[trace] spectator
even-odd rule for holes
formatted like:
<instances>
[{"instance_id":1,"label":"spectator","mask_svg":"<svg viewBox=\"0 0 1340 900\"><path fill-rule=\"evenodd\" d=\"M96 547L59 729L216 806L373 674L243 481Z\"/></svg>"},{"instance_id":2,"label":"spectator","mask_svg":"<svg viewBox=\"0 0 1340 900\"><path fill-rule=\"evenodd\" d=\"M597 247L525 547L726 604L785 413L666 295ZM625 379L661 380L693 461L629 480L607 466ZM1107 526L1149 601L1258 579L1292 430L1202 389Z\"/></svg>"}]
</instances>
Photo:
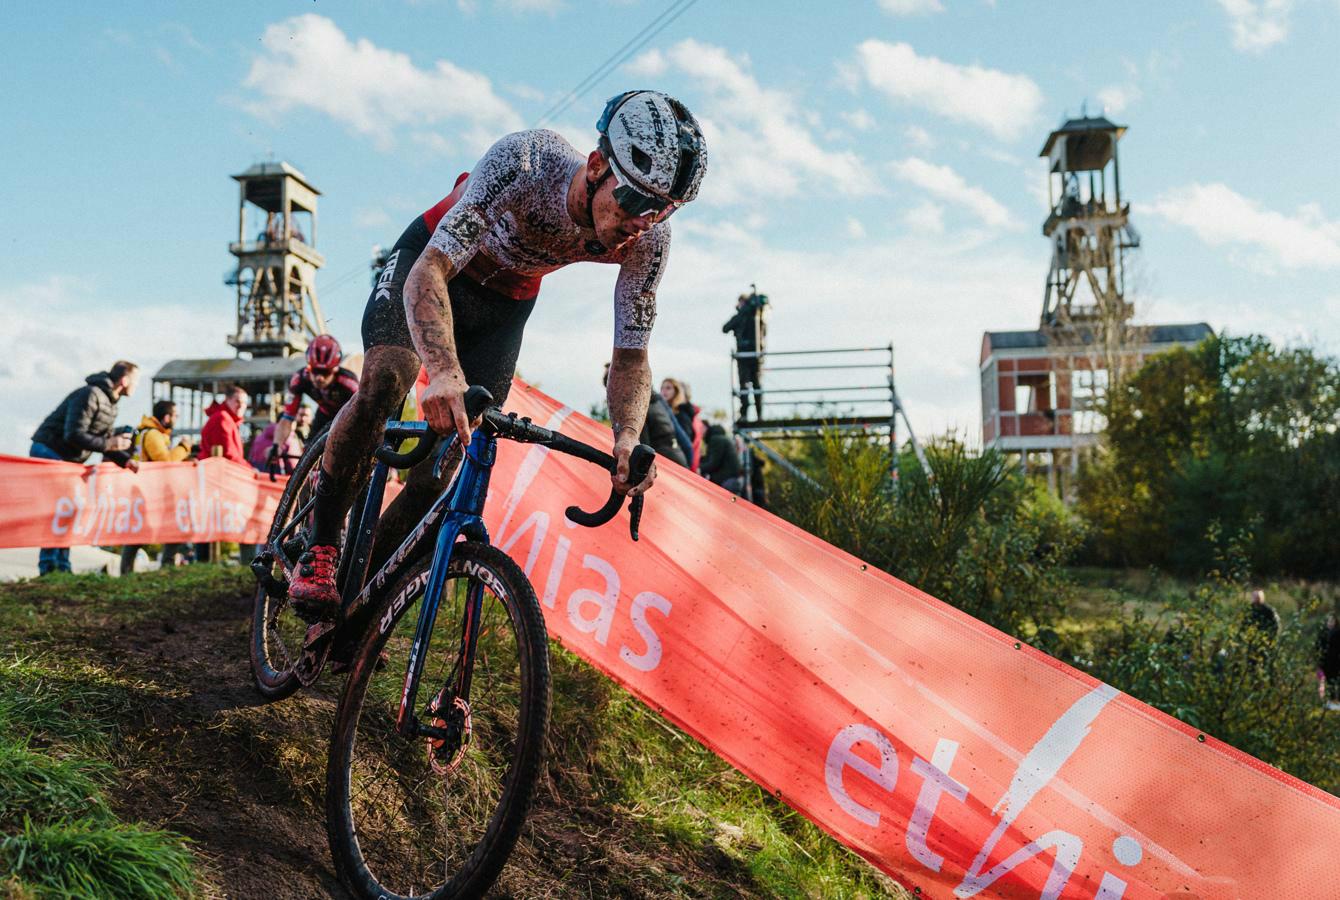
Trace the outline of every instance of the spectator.
<instances>
[{"instance_id":1,"label":"spectator","mask_svg":"<svg viewBox=\"0 0 1340 900\"><path fill-rule=\"evenodd\" d=\"M705 450L700 469L701 474L713 482L738 495L742 495L744 486L737 449L734 440L726 431L722 424L714 422L706 428Z\"/></svg>"},{"instance_id":2,"label":"spectator","mask_svg":"<svg viewBox=\"0 0 1340 900\"><path fill-rule=\"evenodd\" d=\"M661 384L660 393L674 412L677 426L676 434L691 469L697 472L700 462L703 437L706 429L698 408L691 403L688 385L674 378L665 378Z\"/></svg>"},{"instance_id":3,"label":"spectator","mask_svg":"<svg viewBox=\"0 0 1340 900\"><path fill-rule=\"evenodd\" d=\"M202 459L214 455L214 448L219 447L224 458L245 465L247 461L243 449L239 426L248 408L249 397L244 388L233 384L225 391L225 400L211 404L205 411L208 418L201 432L200 455Z\"/></svg>"},{"instance_id":4,"label":"spectator","mask_svg":"<svg viewBox=\"0 0 1340 900\"><path fill-rule=\"evenodd\" d=\"M1249 605L1243 616L1243 632L1249 634L1255 634L1255 640L1268 644L1273 643L1279 633L1280 619L1276 610L1266 602L1264 590L1257 589L1252 591Z\"/></svg>"},{"instance_id":5,"label":"spectator","mask_svg":"<svg viewBox=\"0 0 1340 900\"><path fill-rule=\"evenodd\" d=\"M674 415L660 394L652 390L649 397L647 413L639 437L640 442L651 446L659 456L677 463L682 466L687 466L687 459L678 446L675 432ZM601 383L607 386L610 364L606 363Z\"/></svg>"},{"instance_id":6,"label":"spectator","mask_svg":"<svg viewBox=\"0 0 1340 900\"><path fill-rule=\"evenodd\" d=\"M652 446L660 457L670 460L687 468L688 460L680 447L675 417L670 407L657 392L651 390L648 405L648 409L640 437L641 442Z\"/></svg>"},{"instance_id":7,"label":"spectator","mask_svg":"<svg viewBox=\"0 0 1340 900\"><path fill-rule=\"evenodd\" d=\"M751 293L740 295L737 301L737 311L722 327L722 333L733 333L736 341L736 353L749 355L736 358L739 380L740 420L746 420L750 395L754 398L756 417L761 421L763 401L761 390L761 375L759 353L763 352L763 344L766 337L766 326L763 320L763 309L768 303L768 296L759 294L751 284Z\"/></svg>"},{"instance_id":8,"label":"spectator","mask_svg":"<svg viewBox=\"0 0 1340 900\"><path fill-rule=\"evenodd\" d=\"M171 444L172 429L175 423L176 406L172 401L164 399L154 403L151 415L143 417L135 434L135 458L140 461L157 462L179 462L189 458L192 448L191 440L186 437L181 437L175 446ZM179 555L183 557L189 556L190 548L185 544L169 544L164 546L160 560L163 565L175 564ZM122 548L120 573L126 574L134 571L134 564L139 548L136 544Z\"/></svg>"},{"instance_id":9,"label":"spectator","mask_svg":"<svg viewBox=\"0 0 1340 900\"><path fill-rule=\"evenodd\" d=\"M199 455L202 460L214 456L214 448L219 448L221 457L243 465L248 465L244 452L239 427L248 407L249 395L240 385L231 385L226 389L224 401L217 401L205 409L207 420L201 431ZM195 543L196 562L209 562L212 558L211 545L207 543Z\"/></svg>"},{"instance_id":10,"label":"spectator","mask_svg":"<svg viewBox=\"0 0 1340 900\"><path fill-rule=\"evenodd\" d=\"M31 457L82 463L94 452L103 453L103 458L136 472L138 465L129 452L132 442L130 435L113 435L119 398L133 394L138 378L138 365L120 359L106 372L99 372L87 377L85 386L70 393L42 423L32 436ZM71 572L68 548L42 548L39 555L39 576L56 571Z\"/></svg>"},{"instance_id":11,"label":"spectator","mask_svg":"<svg viewBox=\"0 0 1340 900\"><path fill-rule=\"evenodd\" d=\"M1318 668L1323 695L1328 710L1340 710L1340 625L1337 621L1337 616L1333 613L1328 615L1318 637L1317 647L1318 653Z\"/></svg>"},{"instance_id":12,"label":"spectator","mask_svg":"<svg viewBox=\"0 0 1340 900\"><path fill-rule=\"evenodd\" d=\"M763 509L769 509L765 472L764 473L765 461L752 449L748 449L749 464L750 498L753 503Z\"/></svg>"},{"instance_id":13,"label":"spectator","mask_svg":"<svg viewBox=\"0 0 1340 900\"><path fill-rule=\"evenodd\" d=\"M304 404L299 409L295 418L294 427L294 433L304 447L309 440L313 422L313 416L311 407Z\"/></svg>"},{"instance_id":14,"label":"spectator","mask_svg":"<svg viewBox=\"0 0 1340 900\"><path fill-rule=\"evenodd\" d=\"M281 446L276 446L275 441L278 422L272 422L254 439L248 458L253 468L263 472L273 471L287 475L292 474L304 448L295 431L290 433L286 442ZM300 411L309 409L304 405Z\"/></svg>"},{"instance_id":15,"label":"spectator","mask_svg":"<svg viewBox=\"0 0 1340 900\"><path fill-rule=\"evenodd\" d=\"M1249 606L1243 611L1239 635L1245 646L1246 658L1259 667L1271 662L1270 652L1273 647L1280 628L1280 619L1276 610L1265 601L1265 595L1263 590L1258 589L1251 592Z\"/></svg>"}]
</instances>

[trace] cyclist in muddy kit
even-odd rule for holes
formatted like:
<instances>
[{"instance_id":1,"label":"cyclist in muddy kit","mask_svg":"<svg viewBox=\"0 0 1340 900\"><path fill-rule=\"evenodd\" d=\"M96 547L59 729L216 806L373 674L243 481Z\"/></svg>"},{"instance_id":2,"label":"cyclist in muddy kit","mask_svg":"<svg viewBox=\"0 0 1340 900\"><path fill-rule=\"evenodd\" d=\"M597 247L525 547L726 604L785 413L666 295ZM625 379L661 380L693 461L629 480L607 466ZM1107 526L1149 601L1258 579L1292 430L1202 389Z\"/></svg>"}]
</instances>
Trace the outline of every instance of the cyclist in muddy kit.
<instances>
[{"instance_id":1,"label":"cyclist in muddy kit","mask_svg":"<svg viewBox=\"0 0 1340 900\"><path fill-rule=\"evenodd\" d=\"M430 377L420 402L429 425L468 444L471 430L463 398L468 385L483 384L500 405L508 394L526 323L543 275L580 260L620 265L614 296L614 340L608 390L617 471L611 476L615 490L632 497L647 491L656 478L655 466L639 484L629 483L629 455L638 442L651 390L647 350L655 314L655 295L670 248L669 214L696 197L707 163L705 142L699 124L683 104L657 91L630 91L610 99L598 122L598 148L583 156L555 132L541 129L510 133L491 147L471 172L459 177L452 193L412 222L393 248L366 307L362 328L366 352L360 389L333 421L317 485L312 534L289 592L291 599L317 614L333 618L340 603L335 581L341 525L380 441L384 422L395 412L423 365ZM371 563L374 571L422 517L445 485L433 479L429 460L417 466L381 521Z\"/></svg>"}]
</instances>

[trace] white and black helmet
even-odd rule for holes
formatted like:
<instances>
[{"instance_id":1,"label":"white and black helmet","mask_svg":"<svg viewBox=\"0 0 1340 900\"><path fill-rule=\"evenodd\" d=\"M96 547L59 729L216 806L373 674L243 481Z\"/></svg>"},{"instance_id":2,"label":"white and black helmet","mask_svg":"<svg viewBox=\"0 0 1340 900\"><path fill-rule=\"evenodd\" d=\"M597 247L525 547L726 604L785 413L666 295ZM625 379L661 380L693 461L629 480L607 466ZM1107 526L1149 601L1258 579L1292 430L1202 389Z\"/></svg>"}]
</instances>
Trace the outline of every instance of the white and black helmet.
<instances>
[{"instance_id":1,"label":"white and black helmet","mask_svg":"<svg viewBox=\"0 0 1340 900\"><path fill-rule=\"evenodd\" d=\"M705 140L698 122L682 103L659 91L638 90L623 93L609 100L597 124L600 151L609 163L617 182L615 198L624 210L635 215L681 205L695 199L706 169L707 157Z\"/></svg>"}]
</instances>

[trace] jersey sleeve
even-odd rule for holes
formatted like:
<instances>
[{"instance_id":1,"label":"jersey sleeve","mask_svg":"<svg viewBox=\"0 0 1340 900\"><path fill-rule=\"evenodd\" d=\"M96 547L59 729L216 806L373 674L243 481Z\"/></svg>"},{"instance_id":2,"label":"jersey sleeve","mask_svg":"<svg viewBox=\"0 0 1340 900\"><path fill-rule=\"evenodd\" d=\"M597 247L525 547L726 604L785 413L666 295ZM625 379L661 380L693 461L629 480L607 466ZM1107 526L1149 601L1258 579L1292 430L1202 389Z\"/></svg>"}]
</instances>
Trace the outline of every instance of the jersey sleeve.
<instances>
[{"instance_id":1,"label":"jersey sleeve","mask_svg":"<svg viewBox=\"0 0 1340 900\"><path fill-rule=\"evenodd\" d=\"M472 170L466 187L460 198L441 219L427 244L446 255L459 272L473 256L482 238L523 187L524 176L533 171L532 142L527 140L525 131L503 136L488 150Z\"/></svg>"},{"instance_id":2,"label":"jersey sleeve","mask_svg":"<svg viewBox=\"0 0 1340 900\"><path fill-rule=\"evenodd\" d=\"M289 380L286 403L280 416L290 419L294 419L300 406L304 392L302 372L294 374Z\"/></svg>"},{"instance_id":3,"label":"jersey sleeve","mask_svg":"<svg viewBox=\"0 0 1340 900\"><path fill-rule=\"evenodd\" d=\"M670 242L670 232L668 223L659 223L641 237L621 262L614 295L614 347L620 349L644 349L649 345L651 333L656 317L656 294L668 257Z\"/></svg>"}]
</instances>

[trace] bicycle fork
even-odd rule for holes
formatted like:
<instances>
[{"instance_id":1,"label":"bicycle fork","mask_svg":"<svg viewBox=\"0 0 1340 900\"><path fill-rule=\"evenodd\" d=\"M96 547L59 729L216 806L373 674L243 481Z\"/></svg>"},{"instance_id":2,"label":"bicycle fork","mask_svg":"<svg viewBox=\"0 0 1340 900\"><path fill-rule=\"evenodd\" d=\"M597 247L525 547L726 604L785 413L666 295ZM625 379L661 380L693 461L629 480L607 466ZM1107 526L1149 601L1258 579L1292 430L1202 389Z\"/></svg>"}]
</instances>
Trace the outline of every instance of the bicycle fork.
<instances>
[{"instance_id":1,"label":"bicycle fork","mask_svg":"<svg viewBox=\"0 0 1340 900\"><path fill-rule=\"evenodd\" d=\"M470 513L449 516L438 532L432 565L416 627L396 724L397 733L407 737L428 737L436 740L453 741L460 737L441 727L422 723L414 711L427 650L446 583L454 544L462 532L487 534L482 519L482 509L496 448L493 438L477 435L463 461L463 468L448 506L453 509L469 509ZM484 583L472 582L467 594L454 685L444 685L439 689L438 702L449 687L453 689L453 699L468 713L468 698L479 633L484 593Z\"/></svg>"}]
</instances>

